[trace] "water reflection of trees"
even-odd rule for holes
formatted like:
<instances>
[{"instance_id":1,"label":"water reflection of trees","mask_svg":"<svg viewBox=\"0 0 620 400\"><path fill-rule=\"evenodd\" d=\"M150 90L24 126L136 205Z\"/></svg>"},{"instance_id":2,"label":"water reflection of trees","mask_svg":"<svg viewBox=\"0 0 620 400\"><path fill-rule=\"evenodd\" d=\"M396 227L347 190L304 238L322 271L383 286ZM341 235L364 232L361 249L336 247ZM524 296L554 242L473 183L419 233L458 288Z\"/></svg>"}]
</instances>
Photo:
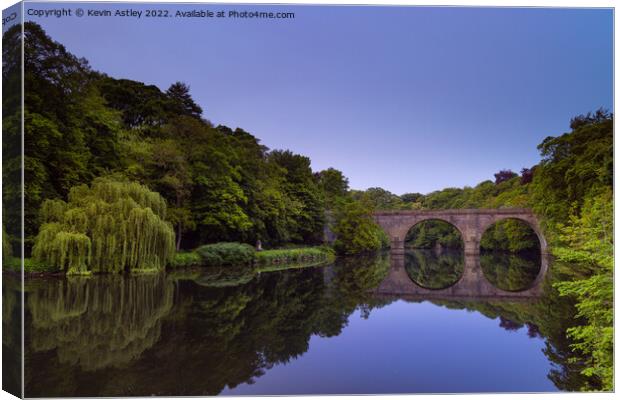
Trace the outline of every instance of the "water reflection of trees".
<instances>
[{"instance_id":1,"label":"water reflection of trees","mask_svg":"<svg viewBox=\"0 0 620 400\"><path fill-rule=\"evenodd\" d=\"M534 282L541 268L541 257L539 252L514 253L498 252L483 252L480 257L480 265L486 279L497 288L508 291L518 291L528 289Z\"/></svg>"},{"instance_id":2,"label":"water reflection of trees","mask_svg":"<svg viewBox=\"0 0 620 400\"><path fill-rule=\"evenodd\" d=\"M61 364L74 364L87 371L100 369L109 366L123 366L139 356L159 340L162 320L172 308L174 287L163 275L127 276L110 275L91 278L77 277L66 279L57 279L34 282L27 286L27 308L29 320L29 328L26 333L26 340L30 349L35 352L55 351Z\"/></svg>"},{"instance_id":3,"label":"water reflection of trees","mask_svg":"<svg viewBox=\"0 0 620 400\"><path fill-rule=\"evenodd\" d=\"M125 313L116 320L93 321L92 328L85 327L87 316L92 310L92 299L84 288L94 283L60 281L30 299L28 306L34 310L32 319L33 339L30 348L31 369L52 379L28 379L29 395L168 395L216 395L226 388L253 381L274 365L286 363L308 351L311 335L330 336L339 334L347 322L350 314L359 307L367 311L380 304L372 299L371 289L379 284L389 269L389 259L384 255L374 258L348 259L328 268L310 268L271 273L257 274L248 282L242 273L239 279L223 272L166 278L174 304L161 318L159 341L153 345L144 330L140 336L151 349L143 349L140 357L128 355L118 362L107 361L97 369L89 367L96 357L87 357L87 348L94 354L103 346L122 348L104 327L143 326ZM96 301L96 310L110 310L109 301L102 298ZM144 306L156 304L156 299L150 299ZM220 282L241 282L235 286ZM56 349L57 357L46 349ZM153 315L162 315L151 308Z\"/></svg>"},{"instance_id":4,"label":"water reflection of trees","mask_svg":"<svg viewBox=\"0 0 620 400\"><path fill-rule=\"evenodd\" d=\"M27 304L32 314L27 320L32 338L27 340L27 394L31 396L172 395L216 395L226 388L252 382L275 365L287 363L308 351L310 338L314 335L333 336L340 334L354 310L360 310L363 316L386 304L386 300L373 298L372 291L389 272L389 258L384 255L376 257L342 259L332 266L256 274L249 280L220 272L199 276L155 278L150 284L97 282L98 276L89 281L43 282L40 286L30 285ZM497 318L500 326L507 329L527 329L531 336L541 335L546 342L545 355L556 365L548 377L562 390L576 390L583 386L584 379L575 363L569 362L575 355L565 334L566 328L576 323L574 306L569 298L559 297L547 280L544 297L530 302L433 301L447 307L475 310L490 318ZM89 350L96 355L109 350L111 356L104 355L100 365L95 362L95 356L85 355ZM120 307L117 300L131 298L136 306ZM154 343L149 339L151 330L156 330L159 339ZM119 306L120 316L114 317L111 311ZM98 317L88 315L93 309Z\"/></svg>"},{"instance_id":5,"label":"water reflection of trees","mask_svg":"<svg viewBox=\"0 0 620 400\"><path fill-rule=\"evenodd\" d=\"M21 286L21 277L8 274L4 274L2 285L2 355L3 358L2 379L3 384L1 388L18 397L21 397L21 363L23 356L21 349L21 297L22 293Z\"/></svg>"},{"instance_id":6,"label":"water reflection of trees","mask_svg":"<svg viewBox=\"0 0 620 400\"><path fill-rule=\"evenodd\" d=\"M326 271L331 275L324 301L322 313L326 319L331 320L341 319L340 323L325 324L328 329L324 329L322 334L328 337L338 335L345 326L349 315L359 307L363 318L368 318L371 310L381 306L384 302L375 299L371 292L387 277L390 266L389 256L384 252L371 257L354 257L342 258Z\"/></svg>"},{"instance_id":7,"label":"water reflection of trees","mask_svg":"<svg viewBox=\"0 0 620 400\"><path fill-rule=\"evenodd\" d=\"M463 272L464 266L464 260L462 251L456 250L408 250L405 255L405 268L408 275L415 283L424 288L431 289L442 289L454 285L460 278Z\"/></svg>"}]
</instances>

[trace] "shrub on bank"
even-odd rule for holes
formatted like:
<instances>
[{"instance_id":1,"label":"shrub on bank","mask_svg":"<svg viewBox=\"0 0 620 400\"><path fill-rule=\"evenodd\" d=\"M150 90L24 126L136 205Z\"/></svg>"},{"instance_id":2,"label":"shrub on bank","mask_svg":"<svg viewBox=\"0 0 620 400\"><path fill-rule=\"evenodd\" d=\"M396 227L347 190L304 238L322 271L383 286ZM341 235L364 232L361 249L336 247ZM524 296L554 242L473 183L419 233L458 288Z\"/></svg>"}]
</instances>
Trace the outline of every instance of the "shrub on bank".
<instances>
[{"instance_id":1,"label":"shrub on bank","mask_svg":"<svg viewBox=\"0 0 620 400\"><path fill-rule=\"evenodd\" d=\"M24 273L53 273L61 271L60 267L51 267L43 263L30 258L24 258ZM17 272L21 272L21 259L18 257L7 257L3 262L3 270Z\"/></svg>"},{"instance_id":2,"label":"shrub on bank","mask_svg":"<svg viewBox=\"0 0 620 400\"><path fill-rule=\"evenodd\" d=\"M207 266L234 265L246 265L251 264L254 258L255 250L253 247L247 244L232 242L224 243L219 243L204 245L196 249L196 253L201 257L202 265Z\"/></svg>"},{"instance_id":3,"label":"shrub on bank","mask_svg":"<svg viewBox=\"0 0 620 400\"><path fill-rule=\"evenodd\" d=\"M325 245L321 247L312 247L304 248L284 249L266 250L256 253L255 258L255 262L260 265L297 263L317 261L329 261L335 259L335 254L333 250Z\"/></svg>"},{"instance_id":4,"label":"shrub on bank","mask_svg":"<svg viewBox=\"0 0 620 400\"><path fill-rule=\"evenodd\" d=\"M327 246L295 248L290 248L267 250L256 252L252 246L246 244L236 243L217 243L202 246L193 251L177 253L174 258L168 265L172 268L207 267L227 266L258 265L272 265L297 264L328 261L332 261L335 257L335 252L331 247Z\"/></svg>"},{"instance_id":5,"label":"shrub on bank","mask_svg":"<svg viewBox=\"0 0 620 400\"><path fill-rule=\"evenodd\" d=\"M176 253L173 259L169 264L170 267L176 268L180 268L195 267L203 265L202 258L198 253L189 251L191 252L180 252Z\"/></svg>"}]
</instances>

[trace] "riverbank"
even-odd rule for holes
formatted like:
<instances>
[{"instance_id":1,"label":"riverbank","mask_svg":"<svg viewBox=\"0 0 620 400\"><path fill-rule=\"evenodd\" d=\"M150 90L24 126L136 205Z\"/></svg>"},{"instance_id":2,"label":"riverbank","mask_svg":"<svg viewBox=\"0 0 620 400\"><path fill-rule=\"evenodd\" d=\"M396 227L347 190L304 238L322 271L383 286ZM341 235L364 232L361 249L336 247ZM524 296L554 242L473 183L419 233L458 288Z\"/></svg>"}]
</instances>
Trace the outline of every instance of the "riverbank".
<instances>
[{"instance_id":1,"label":"riverbank","mask_svg":"<svg viewBox=\"0 0 620 400\"><path fill-rule=\"evenodd\" d=\"M41 274L56 274L61 273L60 268L56 267L51 267L44 264L36 261L30 258L24 258L24 272L28 274L38 275ZM2 261L2 268L4 272L21 273L21 259L18 257L9 257Z\"/></svg>"},{"instance_id":2,"label":"riverbank","mask_svg":"<svg viewBox=\"0 0 620 400\"><path fill-rule=\"evenodd\" d=\"M177 253L169 264L168 269L195 267L204 267L241 265L254 266L262 270L270 266L297 264L307 265L333 261L336 256L332 247L324 246L272 249L256 251L249 245L238 243L217 243L209 245L202 246L193 251Z\"/></svg>"},{"instance_id":3,"label":"riverbank","mask_svg":"<svg viewBox=\"0 0 620 400\"><path fill-rule=\"evenodd\" d=\"M250 246L238 243L218 243L218 244L202 246L193 251L178 252L168 264L165 270L172 270L188 268L218 267L227 266L243 266L254 267L261 272L274 271L284 268L314 266L334 261L336 257L334 250L327 246L275 249L256 251ZM31 258L24 258L24 272L29 275L63 274L60 268L48 266ZM21 260L17 257L10 257L3 262L3 271L13 273L21 273Z\"/></svg>"}]
</instances>

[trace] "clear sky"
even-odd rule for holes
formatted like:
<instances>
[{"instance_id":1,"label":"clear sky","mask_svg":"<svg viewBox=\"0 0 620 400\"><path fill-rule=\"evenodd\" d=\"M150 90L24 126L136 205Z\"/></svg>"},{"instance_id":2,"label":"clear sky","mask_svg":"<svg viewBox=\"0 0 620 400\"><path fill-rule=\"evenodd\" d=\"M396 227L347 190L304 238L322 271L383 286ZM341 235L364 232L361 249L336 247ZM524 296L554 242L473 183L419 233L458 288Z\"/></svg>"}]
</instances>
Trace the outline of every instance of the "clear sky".
<instances>
[{"instance_id":1,"label":"clear sky","mask_svg":"<svg viewBox=\"0 0 620 400\"><path fill-rule=\"evenodd\" d=\"M313 170L335 167L346 174L353 189L379 186L398 194L409 192L428 192L448 187L474 186L503 168L519 171L540 161L536 146L546 137L568 131L569 118L602 107L613 110L613 13L611 9L459 8L313 6L135 5L66 3L67 8L111 10L130 8L143 11L142 18L104 17L25 17L42 25L52 38L64 44L72 53L89 60L93 68L114 77L132 79L159 86L163 91L176 80L189 83L193 97L205 110L204 116L216 124L240 127L256 135L267 147L287 149L311 157ZM295 19L167 18L145 18L144 9L182 10L251 10L295 13ZM25 10L61 8L59 4L26 3Z\"/></svg>"}]
</instances>

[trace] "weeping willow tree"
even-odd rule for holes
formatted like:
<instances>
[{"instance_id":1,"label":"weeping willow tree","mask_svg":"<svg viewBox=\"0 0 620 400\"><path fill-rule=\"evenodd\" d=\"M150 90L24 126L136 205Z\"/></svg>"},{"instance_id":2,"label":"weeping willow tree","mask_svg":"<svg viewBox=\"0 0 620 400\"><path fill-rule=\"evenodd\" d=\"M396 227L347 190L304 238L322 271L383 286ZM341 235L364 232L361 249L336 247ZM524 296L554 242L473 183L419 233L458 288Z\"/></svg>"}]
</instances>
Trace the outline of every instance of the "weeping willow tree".
<instances>
[{"instance_id":1,"label":"weeping willow tree","mask_svg":"<svg viewBox=\"0 0 620 400\"><path fill-rule=\"evenodd\" d=\"M174 254L174 232L171 225L166 220L166 202L159 194L136 182L121 182L103 178L96 178L90 187L83 185L73 187L70 192L68 202L60 200L48 200L43 203L40 212L42 223L33 248L33 256L36 260L60 267L69 274L88 274L92 272L119 272L127 270L133 272L162 270Z\"/></svg>"}]
</instances>

